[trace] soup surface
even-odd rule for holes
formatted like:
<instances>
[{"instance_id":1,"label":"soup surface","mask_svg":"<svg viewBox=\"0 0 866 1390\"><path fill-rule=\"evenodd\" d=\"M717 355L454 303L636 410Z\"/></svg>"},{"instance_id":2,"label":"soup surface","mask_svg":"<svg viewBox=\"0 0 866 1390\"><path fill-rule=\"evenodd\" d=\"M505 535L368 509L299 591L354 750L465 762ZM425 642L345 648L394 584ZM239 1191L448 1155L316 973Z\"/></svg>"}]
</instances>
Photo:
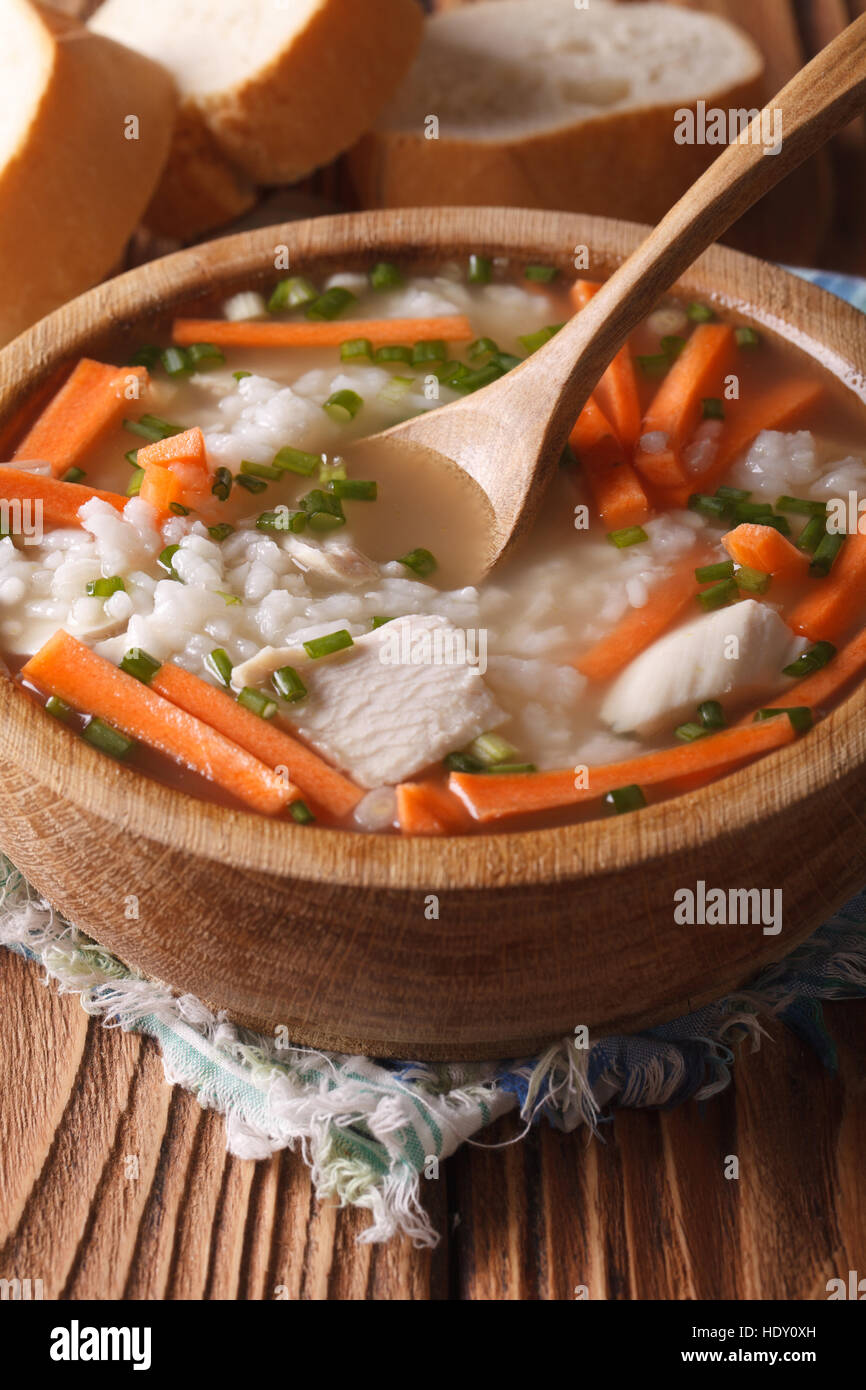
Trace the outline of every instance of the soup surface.
<instances>
[{"instance_id":1,"label":"soup surface","mask_svg":"<svg viewBox=\"0 0 866 1390\"><path fill-rule=\"evenodd\" d=\"M177 320L163 336L133 346L127 365L78 364L56 397L23 427L0 472L0 641L7 663L33 697L100 750L196 794L271 814L355 830L433 834L524 828L631 810L710 780L799 736L849 690L866 664L866 538L857 532L858 501L866 496L866 421L861 403L806 358L708 304L664 301L611 366L581 416L531 535L477 588L461 582L466 560L483 545L486 507L412 458L397 463L358 442L406 418L482 388L539 348L595 291L550 270L476 258L421 276L384 263L317 282L292 274L264 298L256 289L231 297L218 320Z\"/></svg>"}]
</instances>

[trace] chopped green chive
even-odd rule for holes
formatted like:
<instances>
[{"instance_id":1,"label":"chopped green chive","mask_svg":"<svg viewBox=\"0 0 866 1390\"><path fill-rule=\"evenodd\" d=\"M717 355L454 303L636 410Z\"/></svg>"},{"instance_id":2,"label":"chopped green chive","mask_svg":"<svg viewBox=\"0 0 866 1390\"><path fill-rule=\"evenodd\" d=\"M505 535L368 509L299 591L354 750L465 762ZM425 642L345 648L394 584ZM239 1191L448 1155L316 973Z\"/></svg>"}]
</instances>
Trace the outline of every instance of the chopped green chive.
<instances>
[{"instance_id":1,"label":"chopped green chive","mask_svg":"<svg viewBox=\"0 0 866 1390\"><path fill-rule=\"evenodd\" d=\"M86 592L87 596L107 599L117 592L125 592L124 580L118 576L112 576L88 582L86 586Z\"/></svg>"},{"instance_id":2,"label":"chopped green chive","mask_svg":"<svg viewBox=\"0 0 866 1390\"><path fill-rule=\"evenodd\" d=\"M415 384L415 378L399 376L393 376L378 393L378 399L393 404L399 403L412 389Z\"/></svg>"},{"instance_id":3,"label":"chopped green chive","mask_svg":"<svg viewBox=\"0 0 866 1390\"><path fill-rule=\"evenodd\" d=\"M126 431L144 438L151 443L157 442L184 432L186 426L173 424L151 414L144 414L137 420L127 419L123 420L123 427Z\"/></svg>"},{"instance_id":4,"label":"chopped green chive","mask_svg":"<svg viewBox=\"0 0 866 1390\"><path fill-rule=\"evenodd\" d=\"M392 263L382 261L373 266L368 276L371 287L378 291L386 291L402 286L404 278L400 269Z\"/></svg>"},{"instance_id":5,"label":"chopped green chive","mask_svg":"<svg viewBox=\"0 0 866 1390\"><path fill-rule=\"evenodd\" d=\"M300 505L307 517L311 529L322 531L335 529L345 523L345 517L340 499L332 493L319 489L315 489L300 499Z\"/></svg>"},{"instance_id":6,"label":"chopped green chive","mask_svg":"<svg viewBox=\"0 0 866 1390\"><path fill-rule=\"evenodd\" d=\"M257 519L255 524L257 530L265 532L286 533L286 532L299 533L305 529L308 518L305 512L282 507L275 510L267 511L261 514Z\"/></svg>"},{"instance_id":7,"label":"chopped green chive","mask_svg":"<svg viewBox=\"0 0 866 1390\"><path fill-rule=\"evenodd\" d=\"M466 365L455 360L451 360L442 364L431 364L427 373L436 377L441 383L456 388L458 382L470 374L470 370Z\"/></svg>"},{"instance_id":8,"label":"chopped green chive","mask_svg":"<svg viewBox=\"0 0 866 1390\"><path fill-rule=\"evenodd\" d=\"M263 492L267 489L267 480L258 477L244 474L238 474L234 476L234 483L242 487L247 491L253 494L259 494Z\"/></svg>"},{"instance_id":9,"label":"chopped green chive","mask_svg":"<svg viewBox=\"0 0 866 1390\"><path fill-rule=\"evenodd\" d=\"M808 675L824 667L837 654L837 649L832 643L821 641L811 648L803 652L795 661L783 669L783 674L798 679Z\"/></svg>"},{"instance_id":10,"label":"chopped green chive","mask_svg":"<svg viewBox=\"0 0 866 1390\"><path fill-rule=\"evenodd\" d=\"M640 786L633 784L610 791L603 799L605 805L616 814L622 814L641 809L647 805L646 798Z\"/></svg>"},{"instance_id":11,"label":"chopped green chive","mask_svg":"<svg viewBox=\"0 0 866 1390\"><path fill-rule=\"evenodd\" d=\"M311 476L321 464L321 455L306 452L287 446L280 449L273 459L273 466L279 470L291 472L303 476Z\"/></svg>"},{"instance_id":12,"label":"chopped green chive","mask_svg":"<svg viewBox=\"0 0 866 1390\"><path fill-rule=\"evenodd\" d=\"M488 773L495 774L525 774L537 772L536 764L527 762L525 763L501 763L489 766L485 769Z\"/></svg>"},{"instance_id":13,"label":"chopped green chive","mask_svg":"<svg viewBox=\"0 0 866 1390\"><path fill-rule=\"evenodd\" d=\"M444 767L449 771L474 774L483 772L486 766L478 759L462 752L455 752L447 755L443 760Z\"/></svg>"},{"instance_id":14,"label":"chopped green chive","mask_svg":"<svg viewBox=\"0 0 866 1390\"><path fill-rule=\"evenodd\" d=\"M726 522L730 515L730 503L723 498L702 494L692 494L688 501L688 508L711 520Z\"/></svg>"},{"instance_id":15,"label":"chopped green chive","mask_svg":"<svg viewBox=\"0 0 866 1390\"><path fill-rule=\"evenodd\" d=\"M320 465L319 472L319 481L323 483L330 483L339 480L345 480L347 476L346 468L342 461L338 460L332 463L328 463L323 459Z\"/></svg>"},{"instance_id":16,"label":"chopped green chive","mask_svg":"<svg viewBox=\"0 0 866 1390\"><path fill-rule=\"evenodd\" d=\"M161 355L162 364L167 374L172 377L176 377L190 374L193 369L193 362L187 350L176 346L171 346L163 351Z\"/></svg>"},{"instance_id":17,"label":"chopped green chive","mask_svg":"<svg viewBox=\"0 0 866 1390\"><path fill-rule=\"evenodd\" d=\"M277 705L275 701L261 692L251 687L244 687L237 697L237 703L244 708L264 719L272 719L277 712Z\"/></svg>"},{"instance_id":18,"label":"chopped green chive","mask_svg":"<svg viewBox=\"0 0 866 1390\"><path fill-rule=\"evenodd\" d=\"M82 738L87 742L101 751L118 759L126 757L135 747L135 742L124 735L117 729L94 716L89 722L82 733Z\"/></svg>"},{"instance_id":19,"label":"chopped green chive","mask_svg":"<svg viewBox=\"0 0 866 1390\"><path fill-rule=\"evenodd\" d=\"M783 495L776 500L775 511L804 515L812 517L825 517L827 509L825 503Z\"/></svg>"},{"instance_id":20,"label":"chopped green chive","mask_svg":"<svg viewBox=\"0 0 866 1390\"><path fill-rule=\"evenodd\" d=\"M143 366L151 370L155 369L160 362L161 350L157 345L141 345L128 360L128 365Z\"/></svg>"},{"instance_id":21,"label":"chopped green chive","mask_svg":"<svg viewBox=\"0 0 866 1390\"><path fill-rule=\"evenodd\" d=\"M180 549L180 545L174 544L165 547L159 556L157 562L160 567L172 578L177 578L173 566L173 561L176 554Z\"/></svg>"},{"instance_id":22,"label":"chopped green chive","mask_svg":"<svg viewBox=\"0 0 866 1390\"><path fill-rule=\"evenodd\" d=\"M289 666L285 666L274 672L272 678L273 684L278 694L288 702L296 702L304 698L307 693L307 689L302 680L295 669Z\"/></svg>"},{"instance_id":23,"label":"chopped green chive","mask_svg":"<svg viewBox=\"0 0 866 1390\"><path fill-rule=\"evenodd\" d=\"M237 596L224 591L216 591L218 596L222 597L226 606L241 606L241 599Z\"/></svg>"},{"instance_id":24,"label":"chopped green chive","mask_svg":"<svg viewBox=\"0 0 866 1390\"><path fill-rule=\"evenodd\" d=\"M492 260L486 257L474 253L469 256L467 277L469 282L475 284L486 284L491 280L493 268Z\"/></svg>"},{"instance_id":25,"label":"chopped green chive","mask_svg":"<svg viewBox=\"0 0 866 1390\"><path fill-rule=\"evenodd\" d=\"M517 750L503 738L494 732L487 732L475 738L466 750L470 757L479 761L485 766L490 767L496 764L506 763L515 756Z\"/></svg>"},{"instance_id":26,"label":"chopped green chive","mask_svg":"<svg viewBox=\"0 0 866 1390\"><path fill-rule=\"evenodd\" d=\"M491 384L504 374L502 369L495 361L491 360L484 366L452 378L448 384L463 394L470 394Z\"/></svg>"},{"instance_id":27,"label":"chopped green chive","mask_svg":"<svg viewBox=\"0 0 866 1390\"><path fill-rule=\"evenodd\" d=\"M377 499L377 481L372 481L349 479L335 479L331 484L331 489L334 495L343 500L361 500L372 501Z\"/></svg>"},{"instance_id":28,"label":"chopped green chive","mask_svg":"<svg viewBox=\"0 0 866 1390\"><path fill-rule=\"evenodd\" d=\"M715 317L713 310L708 306L699 302L693 302L688 305L686 310L688 318L694 322L700 323L712 321Z\"/></svg>"},{"instance_id":29,"label":"chopped green chive","mask_svg":"<svg viewBox=\"0 0 866 1390\"><path fill-rule=\"evenodd\" d=\"M425 578L434 573L437 567L437 561L430 551L424 548L416 548L398 559L399 563L411 570L420 577Z\"/></svg>"},{"instance_id":30,"label":"chopped green chive","mask_svg":"<svg viewBox=\"0 0 866 1390\"><path fill-rule=\"evenodd\" d=\"M263 464L248 460L242 460L240 469L241 475L249 477L260 478L271 480L276 480L280 478L281 474L281 470L276 466Z\"/></svg>"},{"instance_id":31,"label":"chopped green chive","mask_svg":"<svg viewBox=\"0 0 866 1390\"><path fill-rule=\"evenodd\" d=\"M712 611L737 601L739 595L736 581L732 579L727 579L700 592L696 596L698 601L706 611Z\"/></svg>"},{"instance_id":32,"label":"chopped green chive","mask_svg":"<svg viewBox=\"0 0 866 1390\"><path fill-rule=\"evenodd\" d=\"M687 340L683 337L679 335L666 335L661 338L660 343L661 351L670 361L674 361L680 354L684 348Z\"/></svg>"},{"instance_id":33,"label":"chopped green chive","mask_svg":"<svg viewBox=\"0 0 866 1390\"><path fill-rule=\"evenodd\" d=\"M238 381L249 377L253 374L247 370L237 370L232 373L233 380Z\"/></svg>"},{"instance_id":34,"label":"chopped green chive","mask_svg":"<svg viewBox=\"0 0 866 1390\"><path fill-rule=\"evenodd\" d=\"M341 344L340 351L341 360L349 361L361 358L372 360L373 354L372 344L369 339L361 338L347 341Z\"/></svg>"},{"instance_id":35,"label":"chopped green chive","mask_svg":"<svg viewBox=\"0 0 866 1390\"><path fill-rule=\"evenodd\" d=\"M751 593L764 594L770 587L772 578L771 574L759 571L750 567L741 567L737 572L735 578L739 588Z\"/></svg>"},{"instance_id":36,"label":"chopped green chive","mask_svg":"<svg viewBox=\"0 0 866 1390\"><path fill-rule=\"evenodd\" d=\"M535 332L518 337L518 340L528 353L533 353L549 341L564 326L561 324L549 325Z\"/></svg>"},{"instance_id":37,"label":"chopped green chive","mask_svg":"<svg viewBox=\"0 0 866 1390\"><path fill-rule=\"evenodd\" d=\"M390 622L394 620L394 616L375 616L370 619L371 626L370 630L374 631Z\"/></svg>"},{"instance_id":38,"label":"chopped green chive","mask_svg":"<svg viewBox=\"0 0 866 1390\"><path fill-rule=\"evenodd\" d=\"M420 340L413 345L411 356L411 360L414 365L421 365L431 362L444 362L448 356L447 346L444 340Z\"/></svg>"},{"instance_id":39,"label":"chopped green chive","mask_svg":"<svg viewBox=\"0 0 866 1390\"><path fill-rule=\"evenodd\" d=\"M496 352L490 360L503 369L501 370L505 373L520 365L524 359L512 354L501 352Z\"/></svg>"},{"instance_id":40,"label":"chopped green chive","mask_svg":"<svg viewBox=\"0 0 866 1390\"><path fill-rule=\"evenodd\" d=\"M758 346L760 342L759 336L753 328L746 326L740 326L735 329L734 335L737 345L742 348L753 348Z\"/></svg>"},{"instance_id":41,"label":"chopped green chive","mask_svg":"<svg viewBox=\"0 0 866 1390\"><path fill-rule=\"evenodd\" d=\"M124 457L131 467L136 468L139 466L137 461L138 449L133 449L125 452Z\"/></svg>"},{"instance_id":42,"label":"chopped green chive","mask_svg":"<svg viewBox=\"0 0 866 1390\"><path fill-rule=\"evenodd\" d=\"M682 741L689 742L708 736L709 730L703 723L693 722L686 722L676 728L674 732L676 737Z\"/></svg>"},{"instance_id":43,"label":"chopped green chive","mask_svg":"<svg viewBox=\"0 0 866 1390\"><path fill-rule=\"evenodd\" d=\"M169 510L175 515L182 516L186 516L190 514L190 509L175 501L169 502Z\"/></svg>"},{"instance_id":44,"label":"chopped green chive","mask_svg":"<svg viewBox=\"0 0 866 1390\"><path fill-rule=\"evenodd\" d=\"M716 491L715 496L733 502L746 502L751 496L751 492L741 489L728 486L720 486Z\"/></svg>"},{"instance_id":45,"label":"chopped green chive","mask_svg":"<svg viewBox=\"0 0 866 1390\"><path fill-rule=\"evenodd\" d=\"M72 708L56 696L50 696L45 704L45 709L56 718L64 722L68 721L72 714Z\"/></svg>"},{"instance_id":46,"label":"chopped green chive","mask_svg":"<svg viewBox=\"0 0 866 1390\"><path fill-rule=\"evenodd\" d=\"M218 467L215 472L214 479L211 490L213 495L220 501L224 501L228 500L231 490L233 481L232 475L229 469L225 467Z\"/></svg>"},{"instance_id":47,"label":"chopped green chive","mask_svg":"<svg viewBox=\"0 0 866 1390\"><path fill-rule=\"evenodd\" d=\"M211 651L204 661L205 668L218 679L224 687L230 688L233 666L225 650L218 648Z\"/></svg>"},{"instance_id":48,"label":"chopped green chive","mask_svg":"<svg viewBox=\"0 0 866 1390\"><path fill-rule=\"evenodd\" d=\"M306 318L313 320L334 320L351 304L355 302L357 297L344 287L334 286L316 298L306 309Z\"/></svg>"},{"instance_id":49,"label":"chopped green chive","mask_svg":"<svg viewBox=\"0 0 866 1390\"><path fill-rule=\"evenodd\" d=\"M267 304L268 312L275 313L289 309L297 309L313 303L318 297L318 292L309 280L304 277L290 277L280 281L272 292Z\"/></svg>"},{"instance_id":50,"label":"chopped green chive","mask_svg":"<svg viewBox=\"0 0 866 1390\"><path fill-rule=\"evenodd\" d=\"M538 283L550 283L558 276L558 271L555 267L540 265L528 265L525 269L524 274L526 279Z\"/></svg>"},{"instance_id":51,"label":"chopped green chive","mask_svg":"<svg viewBox=\"0 0 866 1390\"><path fill-rule=\"evenodd\" d=\"M376 349L374 355L374 361L378 363L391 362L399 362L411 364L413 359L412 349L406 346L398 345L387 345Z\"/></svg>"},{"instance_id":52,"label":"chopped green chive","mask_svg":"<svg viewBox=\"0 0 866 1390\"><path fill-rule=\"evenodd\" d=\"M772 505L768 503L760 503L743 500L734 502L734 515L737 521L750 522L755 521L764 516L772 514Z\"/></svg>"},{"instance_id":53,"label":"chopped green chive","mask_svg":"<svg viewBox=\"0 0 866 1390\"><path fill-rule=\"evenodd\" d=\"M635 359L641 371L648 377L660 377L666 374L671 364L671 357L665 352L657 354L637 354Z\"/></svg>"},{"instance_id":54,"label":"chopped green chive","mask_svg":"<svg viewBox=\"0 0 866 1390\"><path fill-rule=\"evenodd\" d=\"M758 515L753 518L755 524L771 527L787 538L791 536L791 531L790 524L784 516L780 516L769 514L764 515Z\"/></svg>"},{"instance_id":55,"label":"chopped green chive","mask_svg":"<svg viewBox=\"0 0 866 1390\"><path fill-rule=\"evenodd\" d=\"M645 530L639 524L607 533L607 540L619 550L648 540L648 536Z\"/></svg>"},{"instance_id":56,"label":"chopped green chive","mask_svg":"<svg viewBox=\"0 0 866 1390\"><path fill-rule=\"evenodd\" d=\"M826 522L824 516L815 516L807 522L796 542L797 548L809 555L813 555L826 533Z\"/></svg>"},{"instance_id":57,"label":"chopped green chive","mask_svg":"<svg viewBox=\"0 0 866 1390\"><path fill-rule=\"evenodd\" d=\"M813 721L812 712L809 707L793 707L789 708L767 708L758 710L753 718L755 722L784 714L788 716L795 732L800 733L808 731L812 727Z\"/></svg>"},{"instance_id":58,"label":"chopped green chive","mask_svg":"<svg viewBox=\"0 0 866 1390\"><path fill-rule=\"evenodd\" d=\"M209 534L214 541L219 543L225 540L234 533L235 528L228 523L219 523L208 527Z\"/></svg>"},{"instance_id":59,"label":"chopped green chive","mask_svg":"<svg viewBox=\"0 0 866 1390\"><path fill-rule=\"evenodd\" d=\"M719 398L703 398L701 403L702 407L702 419L724 420L725 416L723 401Z\"/></svg>"},{"instance_id":60,"label":"chopped green chive","mask_svg":"<svg viewBox=\"0 0 866 1390\"><path fill-rule=\"evenodd\" d=\"M698 705L698 713L703 726L708 730L718 730L726 727L726 720L722 706L718 701L708 700Z\"/></svg>"},{"instance_id":61,"label":"chopped green chive","mask_svg":"<svg viewBox=\"0 0 866 1390\"><path fill-rule=\"evenodd\" d=\"M294 821L300 824L307 824L315 822L316 817L303 800L298 799L291 803L289 809L289 813Z\"/></svg>"},{"instance_id":62,"label":"chopped green chive","mask_svg":"<svg viewBox=\"0 0 866 1390\"><path fill-rule=\"evenodd\" d=\"M471 344L468 349L468 356L471 361L475 361L489 354L495 354L499 352L498 347L494 340L488 337L480 337Z\"/></svg>"},{"instance_id":63,"label":"chopped green chive","mask_svg":"<svg viewBox=\"0 0 866 1390\"><path fill-rule=\"evenodd\" d=\"M707 583L732 578L734 574L734 561L725 561L696 568L694 572L696 580L701 583Z\"/></svg>"},{"instance_id":64,"label":"chopped green chive","mask_svg":"<svg viewBox=\"0 0 866 1390\"><path fill-rule=\"evenodd\" d=\"M120 669L145 684L150 684L153 677L159 670L162 664L143 649L138 647L133 647L126 652L120 664Z\"/></svg>"},{"instance_id":65,"label":"chopped green chive","mask_svg":"<svg viewBox=\"0 0 866 1390\"><path fill-rule=\"evenodd\" d=\"M126 490L127 497L134 497L139 495L140 489L145 476L145 470L141 468L136 468L131 477Z\"/></svg>"},{"instance_id":66,"label":"chopped green chive","mask_svg":"<svg viewBox=\"0 0 866 1390\"><path fill-rule=\"evenodd\" d=\"M61 476L61 481L69 483L80 483L86 476L85 471L77 467L69 467Z\"/></svg>"},{"instance_id":67,"label":"chopped green chive","mask_svg":"<svg viewBox=\"0 0 866 1390\"><path fill-rule=\"evenodd\" d=\"M346 423L354 418L363 405L363 398L353 390L345 389L333 393L323 405L323 409L328 416L337 423Z\"/></svg>"},{"instance_id":68,"label":"chopped green chive","mask_svg":"<svg viewBox=\"0 0 866 1390\"><path fill-rule=\"evenodd\" d=\"M306 654L312 659L319 659L350 647L354 645L352 637L347 630L343 629L303 643Z\"/></svg>"},{"instance_id":69,"label":"chopped green chive","mask_svg":"<svg viewBox=\"0 0 866 1390\"><path fill-rule=\"evenodd\" d=\"M202 342L189 345L187 351L195 368L202 370L208 370L213 367L225 364L225 355L217 345L210 343Z\"/></svg>"},{"instance_id":70,"label":"chopped green chive","mask_svg":"<svg viewBox=\"0 0 866 1390\"><path fill-rule=\"evenodd\" d=\"M830 572L846 539L845 534L831 533L825 533L816 548L813 555L809 570L810 575L814 577L824 577Z\"/></svg>"}]
</instances>

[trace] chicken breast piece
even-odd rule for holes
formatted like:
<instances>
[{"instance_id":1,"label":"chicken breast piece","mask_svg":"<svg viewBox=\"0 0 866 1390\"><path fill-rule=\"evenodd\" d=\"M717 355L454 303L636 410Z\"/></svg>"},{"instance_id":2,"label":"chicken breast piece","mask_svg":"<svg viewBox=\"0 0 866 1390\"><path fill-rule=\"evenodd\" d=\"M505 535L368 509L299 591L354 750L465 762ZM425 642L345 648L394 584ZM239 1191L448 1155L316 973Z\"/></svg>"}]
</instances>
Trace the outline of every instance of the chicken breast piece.
<instances>
[{"instance_id":1,"label":"chicken breast piece","mask_svg":"<svg viewBox=\"0 0 866 1390\"><path fill-rule=\"evenodd\" d=\"M341 587L352 586L379 579L379 567L355 547L341 542L317 546L298 540L294 536L285 538L284 545L293 563L301 573Z\"/></svg>"},{"instance_id":2,"label":"chicken breast piece","mask_svg":"<svg viewBox=\"0 0 866 1390\"><path fill-rule=\"evenodd\" d=\"M471 741L477 735L501 724L506 718L477 669L461 658L466 649L463 633L444 618L427 614L402 617L356 639L352 648L329 657L305 661L299 670L309 694L286 711L286 717L309 744L364 788L396 784Z\"/></svg>"},{"instance_id":3,"label":"chicken breast piece","mask_svg":"<svg viewBox=\"0 0 866 1390\"><path fill-rule=\"evenodd\" d=\"M629 664L607 693L601 708L601 717L615 732L649 734L697 716L697 704L708 699L726 700L736 706L776 694L792 681L781 673L808 646L807 640L795 636L773 608L752 599L701 616L661 638Z\"/></svg>"}]
</instances>

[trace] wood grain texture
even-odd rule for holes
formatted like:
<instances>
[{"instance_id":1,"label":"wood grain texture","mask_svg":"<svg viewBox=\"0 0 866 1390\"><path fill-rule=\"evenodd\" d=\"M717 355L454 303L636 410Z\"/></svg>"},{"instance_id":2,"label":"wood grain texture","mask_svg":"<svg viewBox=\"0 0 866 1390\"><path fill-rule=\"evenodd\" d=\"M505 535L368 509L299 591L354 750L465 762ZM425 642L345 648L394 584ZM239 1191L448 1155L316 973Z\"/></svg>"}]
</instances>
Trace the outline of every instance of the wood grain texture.
<instances>
[{"instance_id":1,"label":"wood grain texture","mask_svg":"<svg viewBox=\"0 0 866 1390\"><path fill-rule=\"evenodd\" d=\"M289 1152L257 1164L226 1155L222 1119L165 1082L156 1044L89 1022L76 1000L43 987L36 967L4 952L0 957L0 1035L11 1042L28 1036L29 1045L0 1050L2 1144L0 1162L0 1278L42 1279L45 1299L208 1300L572 1300L582 1285L592 1300L727 1298L824 1299L827 1280L862 1266L866 1217L861 1175L866 1128L863 1004L828 1005L828 1020L839 1045L839 1076L831 1078L808 1048L775 1024L759 1053L739 1048L734 1088L702 1105L691 1102L671 1112L620 1112L597 1140L540 1127L516 1145L508 1143L523 1127L510 1115L443 1165L439 1179L424 1184L423 1201L443 1239L436 1251L415 1251L405 1239L374 1247L355 1243L368 1222L365 1214L316 1203L303 1163ZM739 1180L723 1176L729 1154L739 1158Z\"/></svg>"}]
</instances>

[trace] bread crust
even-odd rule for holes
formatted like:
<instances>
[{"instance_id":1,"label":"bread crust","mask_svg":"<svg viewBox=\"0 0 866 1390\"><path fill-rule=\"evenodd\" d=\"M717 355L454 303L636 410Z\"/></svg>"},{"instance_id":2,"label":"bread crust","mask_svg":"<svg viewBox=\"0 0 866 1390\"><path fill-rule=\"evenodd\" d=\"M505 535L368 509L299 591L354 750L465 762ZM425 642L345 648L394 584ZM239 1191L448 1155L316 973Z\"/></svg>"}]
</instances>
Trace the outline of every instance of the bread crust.
<instances>
[{"instance_id":1,"label":"bread crust","mask_svg":"<svg viewBox=\"0 0 866 1390\"><path fill-rule=\"evenodd\" d=\"M34 40L49 46L51 72L35 117L17 153L0 173L0 342L6 342L36 320L103 278L119 260L159 177L170 146L177 100L172 78L154 62L59 16L44 16L33 7ZM125 138L127 117L139 118L139 139Z\"/></svg>"}]
</instances>

